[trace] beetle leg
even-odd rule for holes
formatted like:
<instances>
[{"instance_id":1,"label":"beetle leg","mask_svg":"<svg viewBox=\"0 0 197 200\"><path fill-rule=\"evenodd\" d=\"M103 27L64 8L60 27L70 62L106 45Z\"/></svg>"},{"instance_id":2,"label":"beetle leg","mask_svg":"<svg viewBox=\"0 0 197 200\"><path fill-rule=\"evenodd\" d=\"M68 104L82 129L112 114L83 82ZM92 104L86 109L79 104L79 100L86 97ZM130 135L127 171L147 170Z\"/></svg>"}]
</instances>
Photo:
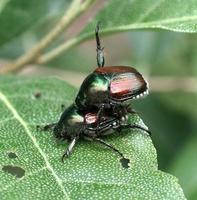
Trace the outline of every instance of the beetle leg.
<instances>
[{"instance_id":1,"label":"beetle leg","mask_svg":"<svg viewBox=\"0 0 197 200\"><path fill-rule=\"evenodd\" d=\"M65 157L69 157L72 152L77 140L78 140L78 137L74 137L71 141L67 148L62 156L61 160L62 160L63 163Z\"/></svg>"},{"instance_id":2,"label":"beetle leg","mask_svg":"<svg viewBox=\"0 0 197 200\"><path fill-rule=\"evenodd\" d=\"M103 104L102 103L101 108L100 106L98 113L97 111L98 122L99 122L101 117L104 110L105 105Z\"/></svg>"},{"instance_id":3,"label":"beetle leg","mask_svg":"<svg viewBox=\"0 0 197 200\"><path fill-rule=\"evenodd\" d=\"M104 109L105 105L103 104L102 103L101 107L100 107L98 112L97 113L98 120L97 121L97 129L99 129L99 126L100 120L102 116ZM97 130L96 131L97 133Z\"/></svg>"},{"instance_id":4,"label":"beetle leg","mask_svg":"<svg viewBox=\"0 0 197 200\"><path fill-rule=\"evenodd\" d=\"M133 125L130 124L126 125L121 125L120 128L123 129L123 128L126 129L130 128L131 129L136 129L134 128L139 129L145 131L147 133L148 133L149 136L151 136L151 131L149 131L149 130L142 127L138 125L133 124L135 125Z\"/></svg>"},{"instance_id":5,"label":"beetle leg","mask_svg":"<svg viewBox=\"0 0 197 200\"><path fill-rule=\"evenodd\" d=\"M132 108L131 107L130 105L129 105L125 107L125 111L131 114L138 114L140 113L136 111Z\"/></svg>"},{"instance_id":6,"label":"beetle leg","mask_svg":"<svg viewBox=\"0 0 197 200\"><path fill-rule=\"evenodd\" d=\"M132 108L131 107L130 105L123 105L125 106L121 105L113 105L112 108L113 112L112 113L113 115L120 118L122 116L124 116L128 114L128 113L131 114L140 114Z\"/></svg>"},{"instance_id":7,"label":"beetle leg","mask_svg":"<svg viewBox=\"0 0 197 200\"><path fill-rule=\"evenodd\" d=\"M116 152L123 158L124 158L123 154L117 149L112 145L99 138L94 138L94 140L101 144L104 144L102 145L106 146Z\"/></svg>"},{"instance_id":8,"label":"beetle leg","mask_svg":"<svg viewBox=\"0 0 197 200\"><path fill-rule=\"evenodd\" d=\"M50 123L52 124L48 124L44 126L37 125L36 127L37 131L41 130L39 131L45 131L52 130L57 123Z\"/></svg>"},{"instance_id":9,"label":"beetle leg","mask_svg":"<svg viewBox=\"0 0 197 200\"><path fill-rule=\"evenodd\" d=\"M123 154L124 153L122 153L112 145L99 138L96 138L92 137L94 138L90 137L86 137L85 135L85 139L92 141L95 141L105 146L106 146L112 150L116 152L123 158L125 158Z\"/></svg>"}]
</instances>

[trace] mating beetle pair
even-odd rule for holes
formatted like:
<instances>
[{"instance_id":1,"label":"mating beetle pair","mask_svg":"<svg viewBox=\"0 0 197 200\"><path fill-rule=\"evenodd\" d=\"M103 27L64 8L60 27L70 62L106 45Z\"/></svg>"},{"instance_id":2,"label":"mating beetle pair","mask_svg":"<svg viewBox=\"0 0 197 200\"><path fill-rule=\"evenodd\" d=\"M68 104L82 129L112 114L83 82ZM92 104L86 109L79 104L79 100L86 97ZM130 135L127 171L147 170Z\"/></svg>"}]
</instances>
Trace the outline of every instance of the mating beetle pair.
<instances>
[{"instance_id":1,"label":"mating beetle pair","mask_svg":"<svg viewBox=\"0 0 197 200\"><path fill-rule=\"evenodd\" d=\"M45 126L44 129L53 128L53 133L58 139L67 140L70 142L65 152L62 157L62 162L65 156L69 156L78 139L80 138L98 142L117 152L122 158L124 158L123 154L117 149L100 138L102 136L110 134L116 131L121 132L122 129L135 128L145 131L150 135L150 131L138 125L131 124L131 115L136 112L130 108L129 100L141 97L149 93L147 83L139 72L135 69L131 67L122 66L104 67L104 58L103 49L100 44L99 34L98 36L99 28L99 24L98 24L95 31L96 35L97 49L97 60L98 68L85 79L82 84L74 103L66 109L62 114L59 121L56 123Z\"/></svg>"},{"instance_id":2,"label":"mating beetle pair","mask_svg":"<svg viewBox=\"0 0 197 200\"><path fill-rule=\"evenodd\" d=\"M112 114L112 110L108 109L104 110L101 117L98 117L98 110L84 111L80 111L76 105L73 104L66 109L61 116L59 122L55 126L53 130L55 136L60 139L66 139L71 142L63 155L62 162L65 156L69 156L77 140L81 138L91 141L95 141L100 143L110 148L118 153L123 158L124 158L123 154L118 150L110 144L107 143L99 137L102 136L108 135L116 131L121 132L121 130L131 128L137 128L151 133L139 125L132 125L129 123L131 120L131 114L122 115L121 118L117 117Z\"/></svg>"}]
</instances>

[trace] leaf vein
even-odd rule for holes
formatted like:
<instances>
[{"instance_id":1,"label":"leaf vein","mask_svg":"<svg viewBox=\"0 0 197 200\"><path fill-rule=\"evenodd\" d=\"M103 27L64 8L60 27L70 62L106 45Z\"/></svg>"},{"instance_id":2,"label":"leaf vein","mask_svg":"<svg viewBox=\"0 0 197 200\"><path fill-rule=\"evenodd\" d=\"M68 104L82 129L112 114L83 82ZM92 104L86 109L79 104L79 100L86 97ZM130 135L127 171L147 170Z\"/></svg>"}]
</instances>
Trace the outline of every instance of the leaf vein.
<instances>
[{"instance_id":1,"label":"leaf vein","mask_svg":"<svg viewBox=\"0 0 197 200\"><path fill-rule=\"evenodd\" d=\"M62 181L58 176L51 165L50 164L45 154L41 148L36 140L36 139L32 134L29 129L27 124L26 123L21 117L17 111L11 103L4 94L0 91L0 99L6 106L9 109L13 115L23 127L25 130L25 131L32 141L34 145L37 149L43 158L45 162L47 169L51 172L62 191L66 198L67 199L69 199L69 197L63 185Z\"/></svg>"},{"instance_id":2,"label":"leaf vein","mask_svg":"<svg viewBox=\"0 0 197 200\"><path fill-rule=\"evenodd\" d=\"M69 104L73 101L68 100L65 98L57 98L59 99L55 98L52 98L48 96L44 96L46 97L42 97L42 100L53 101L57 102L61 102L64 101L64 102ZM16 99L21 98L27 98L27 99L31 98L31 96L25 95L9 95L6 97L9 97L11 99L18 98Z\"/></svg>"},{"instance_id":3,"label":"leaf vein","mask_svg":"<svg viewBox=\"0 0 197 200\"><path fill-rule=\"evenodd\" d=\"M16 119L13 117L8 117L10 118L6 118L0 121L0 125L6 123L6 122Z\"/></svg>"},{"instance_id":4,"label":"leaf vein","mask_svg":"<svg viewBox=\"0 0 197 200\"><path fill-rule=\"evenodd\" d=\"M36 170L26 174L25 176L27 179L27 177L35 175L42 171L47 170L47 167L45 166L42 167Z\"/></svg>"},{"instance_id":5,"label":"leaf vein","mask_svg":"<svg viewBox=\"0 0 197 200\"><path fill-rule=\"evenodd\" d=\"M79 180L72 180L72 183L83 184L89 184L102 185L106 185L110 186L108 185L115 186L130 186L130 183L126 183L120 182L122 183L118 182L98 182L100 181L96 182L94 181L90 181L84 180L86 181L82 180L81 181ZM68 181L64 180L62 181L65 183L70 183Z\"/></svg>"},{"instance_id":6,"label":"leaf vein","mask_svg":"<svg viewBox=\"0 0 197 200\"><path fill-rule=\"evenodd\" d=\"M159 0L161 1L156 1L156 3L147 10L136 22L141 22L142 21L147 17L157 8L166 0Z\"/></svg>"},{"instance_id":7,"label":"leaf vein","mask_svg":"<svg viewBox=\"0 0 197 200\"><path fill-rule=\"evenodd\" d=\"M128 25L116 26L118 27L112 28L108 28L103 32L111 32L124 31L132 29L147 28L165 28L164 24L171 24L179 22L190 22L196 20L197 20L197 15L193 16L187 16L175 18L170 18L158 21L145 22L139 23L135 23ZM175 30L179 30L179 27L178 27L175 29L167 27L167 29Z\"/></svg>"}]
</instances>

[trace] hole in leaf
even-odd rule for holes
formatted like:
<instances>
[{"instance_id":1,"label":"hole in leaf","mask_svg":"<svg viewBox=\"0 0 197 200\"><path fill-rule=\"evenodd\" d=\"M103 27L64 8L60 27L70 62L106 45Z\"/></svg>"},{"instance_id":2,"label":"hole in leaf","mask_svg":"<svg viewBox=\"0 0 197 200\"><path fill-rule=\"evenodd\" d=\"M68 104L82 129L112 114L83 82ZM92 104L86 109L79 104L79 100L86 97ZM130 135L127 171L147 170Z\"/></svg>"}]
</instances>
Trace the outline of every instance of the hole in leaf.
<instances>
[{"instance_id":1,"label":"hole in leaf","mask_svg":"<svg viewBox=\"0 0 197 200\"><path fill-rule=\"evenodd\" d=\"M22 178L25 174L25 170L22 168L17 166L7 165L5 167L4 165L2 169L5 173L6 172L12 175L17 177L18 178Z\"/></svg>"},{"instance_id":2,"label":"hole in leaf","mask_svg":"<svg viewBox=\"0 0 197 200\"><path fill-rule=\"evenodd\" d=\"M63 104L61 104L61 110L64 111L65 107L65 105Z\"/></svg>"},{"instance_id":3,"label":"hole in leaf","mask_svg":"<svg viewBox=\"0 0 197 200\"><path fill-rule=\"evenodd\" d=\"M36 131L41 131L42 130L40 125L36 125Z\"/></svg>"},{"instance_id":4,"label":"hole in leaf","mask_svg":"<svg viewBox=\"0 0 197 200\"><path fill-rule=\"evenodd\" d=\"M35 92L34 95L35 98L38 99L41 97L41 92Z\"/></svg>"},{"instance_id":5,"label":"hole in leaf","mask_svg":"<svg viewBox=\"0 0 197 200\"><path fill-rule=\"evenodd\" d=\"M9 152L8 155L9 158L13 159L18 157L16 153L13 152Z\"/></svg>"},{"instance_id":6,"label":"hole in leaf","mask_svg":"<svg viewBox=\"0 0 197 200\"><path fill-rule=\"evenodd\" d=\"M130 160L125 158L121 158L120 161L122 165L123 168L129 168L130 166L129 167Z\"/></svg>"}]
</instances>

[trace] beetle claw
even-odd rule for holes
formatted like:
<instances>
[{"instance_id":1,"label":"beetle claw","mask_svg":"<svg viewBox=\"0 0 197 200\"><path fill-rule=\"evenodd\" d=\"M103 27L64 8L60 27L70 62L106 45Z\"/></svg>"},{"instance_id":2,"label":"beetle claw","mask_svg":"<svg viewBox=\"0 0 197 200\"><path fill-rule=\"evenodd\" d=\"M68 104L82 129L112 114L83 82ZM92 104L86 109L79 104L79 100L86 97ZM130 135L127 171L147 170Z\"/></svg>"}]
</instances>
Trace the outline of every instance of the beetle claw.
<instances>
[{"instance_id":1,"label":"beetle claw","mask_svg":"<svg viewBox=\"0 0 197 200\"><path fill-rule=\"evenodd\" d=\"M66 151L62 156L61 160L64 164L64 159L69 157L71 152L68 151L68 148Z\"/></svg>"},{"instance_id":2,"label":"beetle claw","mask_svg":"<svg viewBox=\"0 0 197 200\"><path fill-rule=\"evenodd\" d=\"M62 163L64 163L64 159L66 155L65 153L64 153L61 158Z\"/></svg>"}]
</instances>

